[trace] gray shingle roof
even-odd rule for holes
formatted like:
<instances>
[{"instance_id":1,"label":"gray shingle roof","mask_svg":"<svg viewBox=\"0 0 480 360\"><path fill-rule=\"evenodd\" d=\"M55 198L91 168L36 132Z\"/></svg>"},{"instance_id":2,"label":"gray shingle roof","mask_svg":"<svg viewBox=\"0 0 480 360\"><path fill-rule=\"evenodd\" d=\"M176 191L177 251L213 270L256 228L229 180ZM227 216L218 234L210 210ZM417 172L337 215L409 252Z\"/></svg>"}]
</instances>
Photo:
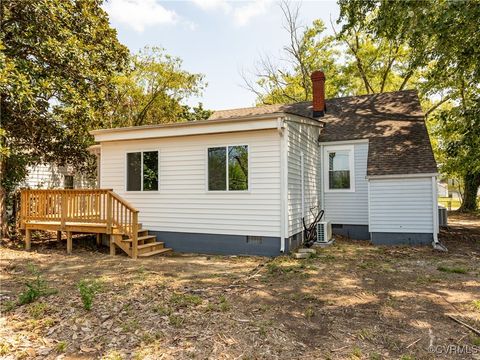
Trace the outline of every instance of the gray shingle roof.
<instances>
[{"instance_id":1,"label":"gray shingle roof","mask_svg":"<svg viewBox=\"0 0 480 360\"><path fill-rule=\"evenodd\" d=\"M367 171L368 176L381 175L432 173L437 172L436 164L425 124L424 117L416 91L409 90L387 93L330 99L326 100L327 111L324 117L318 119L326 124L321 135L321 142L363 139L369 139L369 147ZM312 114L311 102L301 102L292 104L271 105L248 108L218 111L212 114L210 119L231 118L238 118L279 113L293 114L305 117L311 118Z\"/></svg>"}]
</instances>

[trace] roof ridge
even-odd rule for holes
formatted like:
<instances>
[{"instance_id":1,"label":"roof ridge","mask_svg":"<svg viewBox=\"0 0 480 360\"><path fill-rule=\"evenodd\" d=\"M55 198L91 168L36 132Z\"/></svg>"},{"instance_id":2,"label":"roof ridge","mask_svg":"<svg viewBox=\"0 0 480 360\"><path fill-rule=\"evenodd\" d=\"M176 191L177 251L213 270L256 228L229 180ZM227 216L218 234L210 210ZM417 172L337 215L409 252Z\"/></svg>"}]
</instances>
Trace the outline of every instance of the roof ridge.
<instances>
[{"instance_id":1,"label":"roof ridge","mask_svg":"<svg viewBox=\"0 0 480 360\"><path fill-rule=\"evenodd\" d=\"M256 109L264 107L275 106L281 107L282 106L290 106L305 103L311 103L311 100L305 100L301 101L289 103L267 104L260 105L254 106L242 107L225 109L221 110L214 110L214 112L236 111L241 110ZM413 92L418 93L417 89L408 89L404 90L400 90L385 92L368 94L356 95L343 96L328 98L324 100L328 101L353 98L370 97L386 94L402 93L409 92Z\"/></svg>"}]
</instances>

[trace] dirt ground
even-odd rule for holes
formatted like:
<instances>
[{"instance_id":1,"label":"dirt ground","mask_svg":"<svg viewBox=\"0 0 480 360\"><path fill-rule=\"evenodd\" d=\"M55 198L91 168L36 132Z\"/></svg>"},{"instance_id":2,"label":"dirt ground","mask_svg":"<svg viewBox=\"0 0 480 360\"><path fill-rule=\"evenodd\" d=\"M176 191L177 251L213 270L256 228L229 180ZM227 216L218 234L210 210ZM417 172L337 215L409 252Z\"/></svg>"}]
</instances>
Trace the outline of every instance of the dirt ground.
<instances>
[{"instance_id":1,"label":"dirt ground","mask_svg":"<svg viewBox=\"0 0 480 360\"><path fill-rule=\"evenodd\" d=\"M447 253L436 252L429 247L378 247L362 241L338 239L333 246L320 250L309 260L294 260L287 256L278 258L178 255L151 258L134 261L124 256L109 256L106 248L96 248L94 239L75 239L73 256L65 255L65 243L34 241L31 253L24 251L18 243L5 241L0 251L0 295L2 311L0 318L0 359L53 359L191 359L426 359L443 358L480 359L480 338L464 326L452 320L448 315L480 330L480 218L455 215L450 216L451 227L441 233L441 240L449 248ZM95 280L96 292L91 310L84 309L77 284L82 280ZM41 296L29 304L19 305L19 298L25 298L27 284L33 287L41 283Z\"/></svg>"}]
</instances>

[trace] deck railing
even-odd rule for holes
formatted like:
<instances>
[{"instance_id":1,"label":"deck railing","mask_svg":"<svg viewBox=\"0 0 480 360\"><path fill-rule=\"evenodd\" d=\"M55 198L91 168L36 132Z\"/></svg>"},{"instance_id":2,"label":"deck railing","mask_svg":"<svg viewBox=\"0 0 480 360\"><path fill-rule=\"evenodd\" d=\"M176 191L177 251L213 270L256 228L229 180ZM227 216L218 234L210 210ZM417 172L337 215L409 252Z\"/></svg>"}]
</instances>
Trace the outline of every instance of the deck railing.
<instances>
[{"instance_id":1,"label":"deck railing","mask_svg":"<svg viewBox=\"0 0 480 360\"><path fill-rule=\"evenodd\" d=\"M20 219L22 228L27 223L35 222L60 223L62 229L69 223L96 224L105 224L107 234L111 234L114 228L132 239L132 257L136 259L138 251L138 210L110 189L60 189L23 189L21 193L21 206Z\"/></svg>"}]
</instances>

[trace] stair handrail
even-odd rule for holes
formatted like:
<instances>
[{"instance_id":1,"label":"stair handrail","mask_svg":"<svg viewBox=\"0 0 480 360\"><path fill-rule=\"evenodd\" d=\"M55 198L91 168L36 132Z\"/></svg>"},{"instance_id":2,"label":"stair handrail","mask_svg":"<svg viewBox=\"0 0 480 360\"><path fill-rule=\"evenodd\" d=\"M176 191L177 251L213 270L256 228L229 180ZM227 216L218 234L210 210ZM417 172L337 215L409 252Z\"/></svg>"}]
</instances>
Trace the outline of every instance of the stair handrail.
<instances>
[{"instance_id":1,"label":"stair handrail","mask_svg":"<svg viewBox=\"0 0 480 360\"><path fill-rule=\"evenodd\" d=\"M67 222L72 221L87 223L99 223L106 224L106 234L112 234L114 225L118 230L132 239L132 258L138 258L138 216L139 210L126 200L121 197L111 189L21 189L20 227L25 228L27 221L57 221L61 224L61 228L65 227Z\"/></svg>"},{"instance_id":2,"label":"stair handrail","mask_svg":"<svg viewBox=\"0 0 480 360\"><path fill-rule=\"evenodd\" d=\"M113 225L117 226L122 232L131 238L132 242L132 251L131 258L136 259L138 255L138 216L139 210L127 201L111 190L108 192L107 213L107 232L111 233Z\"/></svg>"}]
</instances>

